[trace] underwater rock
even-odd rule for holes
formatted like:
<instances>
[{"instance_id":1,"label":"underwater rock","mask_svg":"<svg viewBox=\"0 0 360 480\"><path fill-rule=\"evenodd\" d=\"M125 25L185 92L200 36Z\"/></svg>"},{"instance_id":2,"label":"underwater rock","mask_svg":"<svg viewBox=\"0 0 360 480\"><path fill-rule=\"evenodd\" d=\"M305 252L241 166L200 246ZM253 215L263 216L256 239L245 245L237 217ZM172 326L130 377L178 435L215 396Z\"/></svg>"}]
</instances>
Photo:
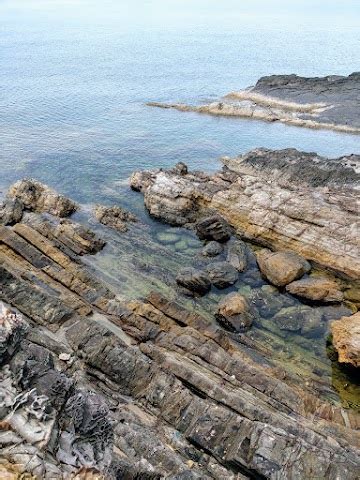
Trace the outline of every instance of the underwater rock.
<instances>
[{"instance_id":1,"label":"underwater rock","mask_svg":"<svg viewBox=\"0 0 360 480\"><path fill-rule=\"evenodd\" d=\"M192 268L185 268L180 271L176 277L176 281L178 285L184 288L201 296L206 294L211 288L211 283L209 278L207 274L203 271Z\"/></svg>"},{"instance_id":2,"label":"underwater rock","mask_svg":"<svg viewBox=\"0 0 360 480\"><path fill-rule=\"evenodd\" d=\"M228 242L227 249L227 261L235 268L240 272L242 272L246 270L248 263L248 248L245 242L238 239L232 239Z\"/></svg>"},{"instance_id":3,"label":"underwater rock","mask_svg":"<svg viewBox=\"0 0 360 480\"><path fill-rule=\"evenodd\" d=\"M215 316L218 322L227 330L235 332L242 332L251 327L255 316L251 313L249 304L245 297L237 293L230 293L223 298L220 302Z\"/></svg>"},{"instance_id":4,"label":"underwater rock","mask_svg":"<svg viewBox=\"0 0 360 480\"><path fill-rule=\"evenodd\" d=\"M6 198L0 207L0 225L10 225L19 222L22 218L24 206L20 200L16 198Z\"/></svg>"},{"instance_id":5,"label":"underwater rock","mask_svg":"<svg viewBox=\"0 0 360 480\"><path fill-rule=\"evenodd\" d=\"M314 277L312 278L305 278L292 282L285 287L287 291L292 294L312 301L319 301L327 303L338 303L343 301L344 297L343 292L340 290L338 285L335 281L325 277Z\"/></svg>"},{"instance_id":6,"label":"underwater rock","mask_svg":"<svg viewBox=\"0 0 360 480\"><path fill-rule=\"evenodd\" d=\"M156 235L157 239L162 243L167 244L174 244L180 240L180 236L172 232L167 231L165 232L158 232Z\"/></svg>"},{"instance_id":7,"label":"underwater rock","mask_svg":"<svg viewBox=\"0 0 360 480\"><path fill-rule=\"evenodd\" d=\"M360 312L359 312L349 317L343 317L339 320L331 322L332 341L335 348L338 353L338 362L343 363L350 364L356 367L360 367Z\"/></svg>"},{"instance_id":8,"label":"underwater rock","mask_svg":"<svg viewBox=\"0 0 360 480\"><path fill-rule=\"evenodd\" d=\"M128 228L127 223L132 222L136 222L137 218L131 213L118 206L107 207L102 205L96 205L94 210L95 218L102 224L110 227L120 232L126 232Z\"/></svg>"},{"instance_id":9,"label":"underwater rock","mask_svg":"<svg viewBox=\"0 0 360 480\"><path fill-rule=\"evenodd\" d=\"M310 264L302 257L294 252L287 251L285 252L272 252L267 249L263 249L256 254L258 264L261 272L269 282L276 286L284 286L303 276L304 274L309 272L311 268Z\"/></svg>"},{"instance_id":10,"label":"underwater rock","mask_svg":"<svg viewBox=\"0 0 360 480\"><path fill-rule=\"evenodd\" d=\"M228 224L220 215L214 215L203 219L199 220L195 226L198 237L202 240L213 240L219 242L225 242L229 240L230 236L230 228Z\"/></svg>"},{"instance_id":11,"label":"underwater rock","mask_svg":"<svg viewBox=\"0 0 360 480\"><path fill-rule=\"evenodd\" d=\"M238 279L238 271L230 264L226 262L214 262L206 265L206 271L211 282L214 286L220 289L223 289L235 284Z\"/></svg>"},{"instance_id":12,"label":"underwater rock","mask_svg":"<svg viewBox=\"0 0 360 480\"><path fill-rule=\"evenodd\" d=\"M60 217L66 217L71 215L78 208L75 202L56 192L47 186L33 179L24 179L17 182L9 188L8 195L11 198L20 200L24 206L25 209L36 212L45 212Z\"/></svg>"},{"instance_id":13,"label":"underwater rock","mask_svg":"<svg viewBox=\"0 0 360 480\"><path fill-rule=\"evenodd\" d=\"M312 336L313 335L319 334L324 331L325 327L323 320L323 316L321 311L305 306L295 306L283 308L273 316L272 320L278 327L281 330Z\"/></svg>"},{"instance_id":14,"label":"underwater rock","mask_svg":"<svg viewBox=\"0 0 360 480\"><path fill-rule=\"evenodd\" d=\"M202 255L208 257L214 257L222 253L223 249L223 247L220 242L214 241L210 241L203 247L202 251Z\"/></svg>"}]
</instances>

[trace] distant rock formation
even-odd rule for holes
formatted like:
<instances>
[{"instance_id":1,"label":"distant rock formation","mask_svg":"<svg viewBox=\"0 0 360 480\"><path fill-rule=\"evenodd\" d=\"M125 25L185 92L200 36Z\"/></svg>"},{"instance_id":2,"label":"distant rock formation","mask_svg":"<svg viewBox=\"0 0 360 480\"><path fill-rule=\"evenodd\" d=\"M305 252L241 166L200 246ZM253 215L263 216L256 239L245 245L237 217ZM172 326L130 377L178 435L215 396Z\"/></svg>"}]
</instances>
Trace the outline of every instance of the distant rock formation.
<instances>
[{"instance_id":1,"label":"distant rock formation","mask_svg":"<svg viewBox=\"0 0 360 480\"><path fill-rule=\"evenodd\" d=\"M309 78L292 75L274 75L260 78L255 86L239 92L231 92L218 101L205 105L196 106L174 103L148 102L149 106L164 108L172 108L182 111L192 111L214 115L250 118L272 122L277 121L297 126L312 128L325 128L348 133L360 133L360 71L347 76L332 76Z\"/></svg>"}]
</instances>

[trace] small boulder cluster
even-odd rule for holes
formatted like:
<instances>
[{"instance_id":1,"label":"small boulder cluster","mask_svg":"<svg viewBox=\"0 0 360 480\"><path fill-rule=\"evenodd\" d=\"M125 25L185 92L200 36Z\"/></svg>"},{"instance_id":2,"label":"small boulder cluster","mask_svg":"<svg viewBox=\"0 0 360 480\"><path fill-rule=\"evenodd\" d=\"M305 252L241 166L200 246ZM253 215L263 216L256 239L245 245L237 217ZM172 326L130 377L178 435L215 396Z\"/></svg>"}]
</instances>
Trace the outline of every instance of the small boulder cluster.
<instances>
[{"instance_id":1,"label":"small boulder cluster","mask_svg":"<svg viewBox=\"0 0 360 480\"><path fill-rule=\"evenodd\" d=\"M253 261L260 271L262 278L271 284L279 291L290 294L306 302L328 304L343 302L344 295L340 287L335 280L324 275L310 276L311 266L309 262L298 254L291 251L282 251L274 252L265 248L258 250L255 255L250 248L241 240L234 237L228 223L218 214L206 217L197 222L195 229L198 237L205 242L202 252L202 256L208 259L209 263L201 268L186 268L181 270L176 277L176 282L185 294L192 296L202 296L208 293L212 287L219 289L225 289L236 284L242 271L246 275L251 275L254 271L246 272L250 261ZM231 292L222 299L218 306L215 316L218 322L226 329L233 332L242 332L250 328L259 315L255 305L238 292ZM282 319L278 318L278 323L283 327ZM216 260L220 255L222 260Z\"/></svg>"}]
</instances>

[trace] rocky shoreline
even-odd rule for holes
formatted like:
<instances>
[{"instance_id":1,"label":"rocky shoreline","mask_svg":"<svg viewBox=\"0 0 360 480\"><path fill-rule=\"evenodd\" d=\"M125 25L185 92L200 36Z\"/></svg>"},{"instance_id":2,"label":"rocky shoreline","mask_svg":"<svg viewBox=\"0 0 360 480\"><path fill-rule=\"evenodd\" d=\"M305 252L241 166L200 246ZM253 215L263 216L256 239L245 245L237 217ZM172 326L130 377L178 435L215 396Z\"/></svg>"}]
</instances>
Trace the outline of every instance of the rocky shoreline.
<instances>
[{"instance_id":1,"label":"rocky shoreline","mask_svg":"<svg viewBox=\"0 0 360 480\"><path fill-rule=\"evenodd\" d=\"M107 242L87 226L66 218L80 206L36 181L22 181L14 185L0 210L0 347L1 475L14 479L25 472L35 478L174 479L271 479L336 478L352 480L360 474L360 427L359 404L348 409L334 401L324 384L321 368L306 380L285 363L279 362L266 343L247 333L253 324L267 319L285 331L293 329L313 343L313 335L332 320L352 314L348 308L330 306L345 301L357 310L357 229L358 176L354 174L357 156L340 159L341 168L327 167L320 157L291 152L259 152L238 160L226 160L224 170L212 176L190 171L182 163L170 171L135 172L131 185L144 193L146 206L152 215L168 223L194 228L205 244L202 252L207 272L199 281L197 268L190 276L193 285L206 285L200 293L206 295L209 287L226 292L215 313L218 324L155 291L144 298L124 301L118 291L104 282L98 270L85 259L90 255L98 255ZM284 209L287 226L295 219L288 214L296 195L305 201L297 206L304 233L299 236L299 228L290 230L298 239L291 247L314 241L319 252L315 258L302 252L283 255L281 231L273 234L255 232L245 213L236 221L233 206L226 217L224 204L232 199L246 206L241 196L267 192L261 170ZM93 218L122 234L136 227L135 218L122 209L96 206ZM258 265L266 281L248 297L227 290L242 274L260 276ZM328 304L308 322L312 306L296 307L296 315L289 314L293 305L290 295L310 295L316 296L308 300ZM309 275L310 264L299 255L341 273L344 278ZM283 287L290 288L286 313L267 300ZM316 197L323 207L316 212L322 223L322 237L316 234L318 225L308 219ZM192 293L185 272L176 272L180 295ZM293 185L304 163L314 165L298 189ZM253 250L234 234L253 241L265 238L261 245L274 249ZM271 173L264 163L269 154L278 168ZM340 236L349 244L335 256ZM269 208L263 218L270 218Z\"/></svg>"},{"instance_id":2,"label":"rocky shoreline","mask_svg":"<svg viewBox=\"0 0 360 480\"><path fill-rule=\"evenodd\" d=\"M360 105L359 101L360 83L360 72L345 76L330 76L313 78L301 77L294 75L274 75L260 78L254 87L250 87L240 92L231 92L218 101L209 104L197 106L175 103L148 102L149 106L164 108L171 108L181 111L190 111L220 116L249 118L271 122L277 121L291 125L312 128L324 128L346 133L360 133Z\"/></svg>"}]
</instances>

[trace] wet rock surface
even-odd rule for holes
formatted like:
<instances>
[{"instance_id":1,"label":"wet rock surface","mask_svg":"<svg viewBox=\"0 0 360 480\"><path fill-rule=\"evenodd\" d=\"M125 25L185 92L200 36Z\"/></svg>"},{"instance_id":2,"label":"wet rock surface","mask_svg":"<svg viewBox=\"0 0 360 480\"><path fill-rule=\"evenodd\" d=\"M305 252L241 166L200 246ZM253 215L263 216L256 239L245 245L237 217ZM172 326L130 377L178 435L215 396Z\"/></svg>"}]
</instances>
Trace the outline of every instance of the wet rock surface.
<instances>
[{"instance_id":1,"label":"wet rock surface","mask_svg":"<svg viewBox=\"0 0 360 480\"><path fill-rule=\"evenodd\" d=\"M214 241L210 241L210 242L206 244L202 250L202 254L205 256L210 257L214 257L222 253L223 249L223 246L218 242Z\"/></svg>"},{"instance_id":2,"label":"wet rock surface","mask_svg":"<svg viewBox=\"0 0 360 480\"><path fill-rule=\"evenodd\" d=\"M238 272L230 263L226 262L212 262L206 267L206 271L210 280L213 285L219 289L223 289L235 284L238 279Z\"/></svg>"},{"instance_id":3,"label":"wet rock surface","mask_svg":"<svg viewBox=\"0 0 360 480\"><path fill-rule=\"evenodd\" d=\"M123 232L127 231L128 227L127 224L130 222L136 222L137 220L135 216L131 213L118 206L107 207L102 205L97 205L94 210L95 218L101 223L117 230L118 231Z\"/></svg>"},{"instance_id":4,"label":"wet rock surface","mask_svg":"<svg viewBox=\"0 0 360 480\"><path fill-rule=\"evenodd\" d=\"M206 272L192 268L186 268L181 270L176 277L176 281L178 285L195 294L201 295L205 295L209 291L211 287L211 282L209 277Z\"/></svg>"},{"instance_id":5,"label":"wet rock surface","mask_svg":"<svg viewBox=\"0 0 360 480\"><path fill-rule=\"evenodd\" d=\"M149 102L149 106L164 108L173 108L183 112L192 111L208 114L222 116L249 118L272 122L277 121L293 125L311 128L324 128L351 133L360 133L359 97L360 87L360 73L356 72L346 76L332 75L332 76L308 78L295 75L274 75L260 78L255 86L239 92L232 92L219 100L209 104L197 106L175 103L166 104L158 102Z\"/></svg>"},{"instance_id":6,"label":"wet rock surface","mask_svg":"<svg viewBox=\"0 0 360 480\"><path fill-rule=\"evenodd\" d=\"M219 304L216 316L217 321L227 330L237 332L242 332L251 327L255 316L253 312L251 312L250 306L244 296L236 293L231 293L224 297Z\"/></svg>"},{"instance_id":7,"label":"wet rock surface","mask_svg":"<svg viewBox=\"0 0 360 480\"><path fill-rule=\"evenodd\" d=\"M70 223L62 230L59 219L38 213L26 214L21 222L0 229L0 301L4 304L0 311L0 420L3 427L0 433L1 468L45 479L78 478L210 479L281 478L337 478L347 480L360 475L360 454L359 416L356 411L343 408L326 390L320 374L305 382L303 377L272 355L267 345L275 336L256 339L251 334L227 332L210 319L155 291L141 300L119 301L117 289L109 286L85 255L99 244L84 248L84 242L98 237ZM231 317L253 313L255 308L271 317L282 305L267 304L264 298L270 300L280 294L276 288L268 285L258 287L253 306L247 286L243 284L242 296L230 313L230 301L224 302L222 311ZM249 273L256 274L254 260L248 257ZM224 260L238 277L244 274ZM260 321L268 321L272 329L273 319L264 317ZM325 325L326 319L323 313L319 322ZM206 266L214 261L204 258ZM289 308L294 305L289 295Z\"/></svg>"}]
</instances>

